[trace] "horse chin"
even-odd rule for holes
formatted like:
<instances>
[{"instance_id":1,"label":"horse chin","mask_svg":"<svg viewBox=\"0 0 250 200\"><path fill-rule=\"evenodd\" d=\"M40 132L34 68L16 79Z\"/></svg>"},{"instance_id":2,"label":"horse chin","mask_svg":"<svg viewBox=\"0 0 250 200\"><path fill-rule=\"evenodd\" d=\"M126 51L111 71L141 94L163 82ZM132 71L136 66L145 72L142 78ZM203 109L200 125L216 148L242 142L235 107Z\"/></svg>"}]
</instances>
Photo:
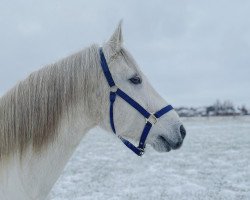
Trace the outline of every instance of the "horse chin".
<instances>
[{"instance_id":1,"label":"horse chin","mask_svg":"<svg viewBox=\"0 0 250 200\"><path fill-rule=\"evenodd\" d=\"M168 141L162 136L158 136L154 143L153 142L152 146L156 151L161 152L167 152L171 151L171 147Z\"/></svg>"}]
</instances>

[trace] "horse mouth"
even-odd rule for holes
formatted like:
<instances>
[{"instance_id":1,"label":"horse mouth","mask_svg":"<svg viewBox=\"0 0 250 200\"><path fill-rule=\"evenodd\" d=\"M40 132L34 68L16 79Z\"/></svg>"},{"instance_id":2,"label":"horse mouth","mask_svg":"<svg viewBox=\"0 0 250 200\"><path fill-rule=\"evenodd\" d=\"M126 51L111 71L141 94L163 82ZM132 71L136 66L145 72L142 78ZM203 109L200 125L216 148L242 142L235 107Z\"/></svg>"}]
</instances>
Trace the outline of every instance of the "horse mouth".
<instances>
[{"instance_id":1,"label":"horse mouth","mask_svg":"<svg viewBox=\"0 0 250 200\"><path fill-rule=\"evenodd\" d=\"M171 149L171 145L168 141L164 136L161 135L157 137L157 141L155 145L154 143L153 146L157 151L162 152L167 152L171 151L172 147Z\"/></svg>"}]
</instances>

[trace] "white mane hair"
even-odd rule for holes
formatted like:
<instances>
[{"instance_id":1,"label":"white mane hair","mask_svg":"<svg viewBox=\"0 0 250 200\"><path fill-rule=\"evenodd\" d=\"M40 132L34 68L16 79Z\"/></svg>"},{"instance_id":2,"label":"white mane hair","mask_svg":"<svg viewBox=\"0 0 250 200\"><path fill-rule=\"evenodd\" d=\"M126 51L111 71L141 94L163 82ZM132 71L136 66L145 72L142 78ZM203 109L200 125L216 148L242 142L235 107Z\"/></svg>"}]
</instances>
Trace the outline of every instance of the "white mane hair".
<instances>
[{"instance_id":1,"label":"white mane hair","mask_svg":"<svg viewBox=\"0 0 250 200\"><path fill-rule=\"evenodd\" d=\"M63 114L70 116L75 110L74 108L78 102L82 102L86 106L83 106L85 112L95 121L99 121L101 114L95 105L96 98L100 98L101 93L97 94L92 92L98 87L98 80L102 79L102 74L99 64L99 54L97 44L92 46L53 64L47 66L38 71L33 73L26 79L18 84L0 99L0 160L7 158L10 154L18 152L22 155L28 145L32 144L33 150L39 152L55 139L57 135L59 122Z\"/></svg>"}]
</instances>

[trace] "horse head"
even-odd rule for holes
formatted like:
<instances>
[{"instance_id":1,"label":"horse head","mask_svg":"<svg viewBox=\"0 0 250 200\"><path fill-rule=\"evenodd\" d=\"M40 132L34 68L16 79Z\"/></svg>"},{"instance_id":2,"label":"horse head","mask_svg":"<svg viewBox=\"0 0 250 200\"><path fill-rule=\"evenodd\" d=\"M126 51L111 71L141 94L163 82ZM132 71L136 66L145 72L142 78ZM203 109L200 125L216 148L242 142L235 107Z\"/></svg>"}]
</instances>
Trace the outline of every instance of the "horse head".
<instances>
[{"instance_id":1,"label":"horse head","mask_svg":"<svg viewBox=\"0 0 250 200\"><path fill-rule=\"evenodd\" d=\"M171 150L180 148L186 135L186 131L178 115L173 108L166 114L157 119L153 114L168 104L156 91L152 86L135 61L130 53L125 48L123 44L123 39L121 23L120 23L111 37L103 46L103 53L106 59L107 65L113 78L116 87L126 92L127 96L131 97L133 100L150 113L152 113L153 120L152 125L155 124L151 129L149 134L147 136L145 143L152 145L154 149L160 152L167 152ZM143 128L147 120L141 114L141 113L128 103L124 102L124 99L120 98L115 98L117 99L112 109L112 117L108 118L108 112L111 112L108 105L109 103L108 93L110 92L110 85L107 84L107 80L104 77L100 80L101 90L105 92L104 98L101 105L104 111L101 123L101 127L108 131L112 131L112 119L114 122L116 131L119 137L131 139L139 142L142 135Z\"/></svg>"}]
</instances>

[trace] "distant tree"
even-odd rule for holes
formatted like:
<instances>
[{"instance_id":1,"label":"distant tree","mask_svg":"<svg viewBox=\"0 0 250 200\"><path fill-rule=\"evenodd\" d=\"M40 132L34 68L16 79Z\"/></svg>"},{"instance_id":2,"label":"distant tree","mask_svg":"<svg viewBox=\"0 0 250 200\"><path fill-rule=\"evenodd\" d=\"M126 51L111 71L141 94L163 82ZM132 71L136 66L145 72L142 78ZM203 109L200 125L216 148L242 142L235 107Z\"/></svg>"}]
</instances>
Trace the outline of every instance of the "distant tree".
<instances>
[{"instance_id":1,"label":"distant tree","mask_svg":"<svg viewBox=\"0 0 250 200\"><path fill-rule=\"evenodd\" d=\"M229 110L230 109L235 110L234 107L233 103L231 101L227 100L225 102L224 100L223 107L224 110Z\"/></svg>"},{"instance_id":2,"label":"distant tree","mask_svg":"<svg viewBox=\"0 0 250 200\"><path fill-rule=\"evenodd\" d=\"M215 115L220 115L222 108L223 110L222 102L221 104L220 100L216 100L216 101L213 106L214 107Z\"/></svg>"},{"instance_id":3,"label":"distant tree","mask_svg":"<svg viewBox=\"0 0 250 200\"><path fill-rule=\"evenodd\" d=\"M214 112L215 111L215 107L213 106L208 106L210 107L206 107L206 116L209 116L210 114L210 112Z\"/></svg>"},{"instance_id":4,"label":"distant tree","mask_svg":"<svg viewBox=\"0 0 250 200\"><path fill-rule=\"evenodd\" d=\"M236 114L234 106L232 102L228 100L226 100L225 102L224 100L223 107L223 112L222 110L223 115L235 115Z\"/></svg>"},{"instance_id":5,"label":"distant tree","mask_svg":"<svg viewBox=\"0 0 250 200\"><path fill-rule=\"evenodd\" d=\"M243 115L248 115L248 111L245 105L242 105L239 109Z\"/></svg>"},{"instance_id":6,"label":"distant tree","mask_svg":"<svg viewBox=\"0 0 250 200\"><path fill-rule=\"evenodd\" d=\"M223 115L221 116L226 115L234 115L235 113L235 109L233 103L231 101L227 100L223 102L219 101L221 100L216 100L216 102L212 105L214 106L207 107L207 114L212 111L214 111L214 115L218 116Z\"/></svg>"}]
</instances>

